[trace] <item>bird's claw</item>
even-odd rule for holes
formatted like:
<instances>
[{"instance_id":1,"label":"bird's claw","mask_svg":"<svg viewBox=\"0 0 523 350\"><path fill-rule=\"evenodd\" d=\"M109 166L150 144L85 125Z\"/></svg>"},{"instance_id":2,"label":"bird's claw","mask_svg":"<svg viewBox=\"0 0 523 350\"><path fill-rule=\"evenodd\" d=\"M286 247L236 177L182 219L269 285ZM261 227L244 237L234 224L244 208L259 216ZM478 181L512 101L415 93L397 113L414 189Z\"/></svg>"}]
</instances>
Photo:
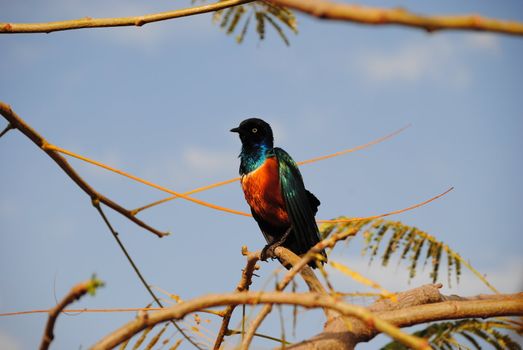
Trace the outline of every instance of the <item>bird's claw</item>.
<instances>
[{"instance_id":1,"label":"bird's claw","mask_svg":"<svg viewBox=\"0 0 523 350\"><path fill-rule=\"evenodd\" d=\"M275 250L278 245L271 244L273 245L266 245L262 250L260 254L260 260L263 261L267 261L269 258L274 259L275 257Z\"/></svg>"}]
</instances>

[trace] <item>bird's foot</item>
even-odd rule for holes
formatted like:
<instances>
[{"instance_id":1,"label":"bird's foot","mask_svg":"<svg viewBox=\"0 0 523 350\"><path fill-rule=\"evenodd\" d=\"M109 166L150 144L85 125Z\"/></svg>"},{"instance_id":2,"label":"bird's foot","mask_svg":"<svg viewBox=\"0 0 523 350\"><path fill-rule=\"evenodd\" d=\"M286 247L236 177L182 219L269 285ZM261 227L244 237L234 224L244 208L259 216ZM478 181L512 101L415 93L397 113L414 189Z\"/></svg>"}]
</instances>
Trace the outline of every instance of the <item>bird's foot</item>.
<instances>
[{"instance_id":1,"label":"bird's foot","mask_svg":"<svg viewBox=\"0 0 523 350\"><path fill-rule=\"evenodd\" d=\"M265 246L262 250L260 254L260 260L265 261L269 258L273 259L276 258L275 254L275 250L276 248L284 243L292 230L292 226L290 226L278 241L272 243Z\"/></svg>"},{"instance_id":2,"label":"bird's foot","mask_svg":"<svg viewBox=\"0 0 523 350\"><path fill-rule=\"evenodd\" d=\"M267 244L262 250L260 254L260 260L262 261L266 261L270 258L273 259L275 258L275 249L280 245L278 244Z\"/></svg>"}]
</instances>

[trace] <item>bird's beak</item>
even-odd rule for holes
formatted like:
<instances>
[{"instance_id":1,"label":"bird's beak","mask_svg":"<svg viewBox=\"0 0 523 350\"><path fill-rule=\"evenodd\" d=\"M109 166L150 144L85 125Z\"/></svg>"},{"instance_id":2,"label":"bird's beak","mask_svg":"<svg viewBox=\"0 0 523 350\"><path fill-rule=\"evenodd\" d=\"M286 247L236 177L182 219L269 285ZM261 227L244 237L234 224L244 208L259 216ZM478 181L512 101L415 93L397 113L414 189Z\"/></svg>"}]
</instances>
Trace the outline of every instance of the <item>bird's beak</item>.
<instances>
[{"instance_id":1,"label":"bird's beak","mask_svg":"<svg viewBox=\"0 0 523 350\"><path fill-rule=\"evenodd\" d=\"M238 127L231 129L230 132L235 132L239 133L240 131Z\"/></svg>"}]
</instances>

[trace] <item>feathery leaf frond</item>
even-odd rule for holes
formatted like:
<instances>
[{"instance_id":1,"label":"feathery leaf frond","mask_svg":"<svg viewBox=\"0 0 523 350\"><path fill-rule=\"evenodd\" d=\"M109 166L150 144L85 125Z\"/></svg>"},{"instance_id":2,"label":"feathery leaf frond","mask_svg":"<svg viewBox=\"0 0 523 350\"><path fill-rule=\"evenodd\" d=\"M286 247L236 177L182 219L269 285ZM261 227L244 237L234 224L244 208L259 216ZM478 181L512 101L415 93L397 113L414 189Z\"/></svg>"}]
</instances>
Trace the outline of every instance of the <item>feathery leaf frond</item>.
<instances>
[{"instance_id":1,"label":"feathery leaf frond","mask_svg":"<svg viewBox=\"0 0 523 350\"><path fill-rule=\"evenodd\" d=\"M497 320L488 321L484 321L476 319L464 319L464 320L436 323L430 325L423 329L412 334L427 339L434 350L452 349L471 349L482 350L481 342L484 342L499 350L521 350L521 346L510 336L501 331L510 331L519 332L520 330L517 326L510 322ZM403 345L394 341L389 343L382 348L382 350L404 350L408 349ZM471 345L466 345L456 339L457 334Z\"/></svg>"},{"instance_id":2,"label":"feathery leaf frond","mask_svg":"<svg viewBox=\"0 0 523 350\"><path fill-rule=\"evenodd\" d=\"M461 273L461 266L464 265L469 269L492 290L497 293L497 291L485 278L457 253L446 244L438 240L433 236L415 227L408 226L398 221L390 221L382 219L375 219L323 224L320 228L322 239L332 234L354 229L358 232L362 232L365 243L362 253L370 256L370 263L376 258L380 258L382 266L387 266L393 255L397 255L400 261L408 261L409 278L415 277L421 260L424 255L424 265L431 263L431 268L430 276L433 282L437 282L443 256L446 254L448 280L450 286L450 279L453 274L458 284ZM336 219L348 219L343 216Z\"/></svg>"},{"instance_id":3,"label":"feathery leaf frond","mask_svg":"<svg viewBox=\"0 0 523 350\"><path fill-rule=\"evenodd\" d=\"M256 31L260 40L265 39L265 33L266 23L269 23L275 30L284 43L288 46L290 42L285 32L284 27L296 34L298 33L296 17L292 11L282 6L263 1L258 1L236 6L214 12L213 17L213 23L219 23L221 28L225 30L228 35L234 34L240 26L241 28L236 37L237 43L242 43L246 34L252 18L255 20ZM202 3L206 0L200 0ZM238 25L243 22L241 26Z\"/></svg>"}]
</instances>

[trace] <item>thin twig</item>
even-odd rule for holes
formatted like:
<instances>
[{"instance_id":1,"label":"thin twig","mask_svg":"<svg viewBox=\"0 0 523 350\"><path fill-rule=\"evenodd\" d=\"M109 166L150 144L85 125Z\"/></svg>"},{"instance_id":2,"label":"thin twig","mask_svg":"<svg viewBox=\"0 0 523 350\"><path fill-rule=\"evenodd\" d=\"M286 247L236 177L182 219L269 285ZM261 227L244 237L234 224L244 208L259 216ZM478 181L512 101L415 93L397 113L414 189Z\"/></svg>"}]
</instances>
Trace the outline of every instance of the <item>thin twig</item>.
<instances>
[{"instance_id":1,"label":"thin twig","mask_svg":"<svg viewBox=\"0 0 523 350\"><path fill-rule=\"evenodd\" d=\"M296 163L300 166L347 154L367 148L387 140L396 136L411 126L411 124L409 124L391 133L374 140L362 145L357 146L352 148L337 152L331 154L310 159ZM184 195L189 195L225 185L241 180L239 176L231 179L219 182L198 188L184 193ZM140 212L144 210L152 207L180 197L175 195L173 196L167 197L157 201L135 209L130 211L135 215Z\"/></svg>"},{"instance_id":2,"label":"thin twig","mask_svg":"<svg viewBox=\"0 0 523 350\"><path fill-rule=\"evenodd\" d=\"M152 290L141 273L139 269L133 260L125 247L119 237L119 234L115 231L110 222L103 211L98 201L93 201L93 205L101 216L103 220L113 236L135 272L143 285L154 300L160 308L164 307L157 296ZM171 320L171 322L173 325L182 335L185 338L194 346L198 349L202 348L192 340L175 321Z\"/></svg>"},{"instance_id":3,"label":"thin twig","mask_svg":"<svg viewBox=\"0 0 523 350\"><path fill-rule=\"evenodd\" d=\"M262 338L270 340L286 345L290 345L293 344L283 339L278 338L274 337L264 334L259 333L255 333L255 336L259 338ZM242 334L242 331L238 330L227 330L227 336L234 335Z\"/></svg>"},{"instance_id":4,"label":"thin twig","mask_svg":"<svg viewBox=\"0 0 523 350\"><path fill-rule=\"evenodd\" d=\"M39 349L42 350L47 350L50 344L54 338L54 328L57 318L62 311L70 304L75 301L79 299L83 296L88 293L94 294L94 291L99 287L103 286L103 282L98 279L94 277L87 281L78 284L73 287L70 291L54 308L49 311L49 315Z\"/></svg>"},{"instance_id":5,"label":"thin twig","mask_svg":"<svg viewBox=\"0 0 523 350\"><path fill-rule=\"evenodd\" d=\"M406 212L423 206L429 203L442 197L452 191L455 187L451 187L443 192L427 200L405 208L385 213L377 215L365 217L358 217L346 219L321 220L317 220L318 223L344 223L376 219L394 215Z\"/></svg>"},{"instance_id":6,"label":"thin twig","mask_svg":"<svg viewBox=\"0 0 523 350\"><path fill-rule=\"evenodd\" d=\"M44 147L47 149L62 153L81 160L121 175L146 185L168 193L173 194L191 202L213 209L238 215L245 216L252 216L251 214L217 205L185 195L185 194L174 191L165 187L131 174L97 161L52 144L48 144Z\"/></svg>"},{"instance_id":7,"label":"thin twig","mask_svg":"<svg viewBox=\"0 0 523 350\"><path fill-rule=\"evenodd\" d=\"M99 193L90 186L72 167L64 157L54 150L48 148L49 144L44 137L43 137L33 129L21 118L12 110L10 106L0 101L0 112L8 122L26 136L56 162L69 177L93 200L98 200L140 226L160 237L168 235L168 233L162 232L150 226L132 215L129 211L110 199Z\"/></svg>"},{"instance_id":8,"label":"thin twig","mask_svg":"<svg viewBox=\"0 0 523 350\"><path fill-rule=\"evenodd\" d=\"M211 12L243 4L254 1L255 0L225 0L210 4L189 8L139 16L115 18L93 18L87 17L71 20L42 23L4 23L0 22L0 34L19 33L52 33L50 32L87 28L108 27L135 26L139 27L149 23L167 20L194 15Z\"/></svg>"},{"instance_id":9,"label":"thin twig","mask_svg":"<svg viewBox=\"0 0 523 350\"><path fill-rule=\"evenodd\" d=\"M481 31L515 35L523 35L523 23L483 17L477 14L467 15L434 16L420 15L411 12L403 8L397 8L389 9L334 2L326 0L269 0L269 2L296 10L321 19L338 20L368 25L398 25L432 32L440 30L456 30Z\"/></svg>"},{"instance_id":10,"label":"thin twig","mask_svg":"<svg viewBox=\"0 0 523 350\"><path fill-rule=\"evenodd\" d=\"M255 254L247 252L247 247L243 246L242 249L242 255L247 256L247 262L245 267L242 271L242 275L239 283L236 288L236 292L242 292L248 290L250 285L252 282L252 277L254 272L257 268L256 264L259 259L259 254ZM214 346L214 350L218 350L222 343L225 336L230 332L228 328L231 317L236 305L228 305L225 310L223 318L220 329L215 341Z\"/></svg>"}]
</instances>

